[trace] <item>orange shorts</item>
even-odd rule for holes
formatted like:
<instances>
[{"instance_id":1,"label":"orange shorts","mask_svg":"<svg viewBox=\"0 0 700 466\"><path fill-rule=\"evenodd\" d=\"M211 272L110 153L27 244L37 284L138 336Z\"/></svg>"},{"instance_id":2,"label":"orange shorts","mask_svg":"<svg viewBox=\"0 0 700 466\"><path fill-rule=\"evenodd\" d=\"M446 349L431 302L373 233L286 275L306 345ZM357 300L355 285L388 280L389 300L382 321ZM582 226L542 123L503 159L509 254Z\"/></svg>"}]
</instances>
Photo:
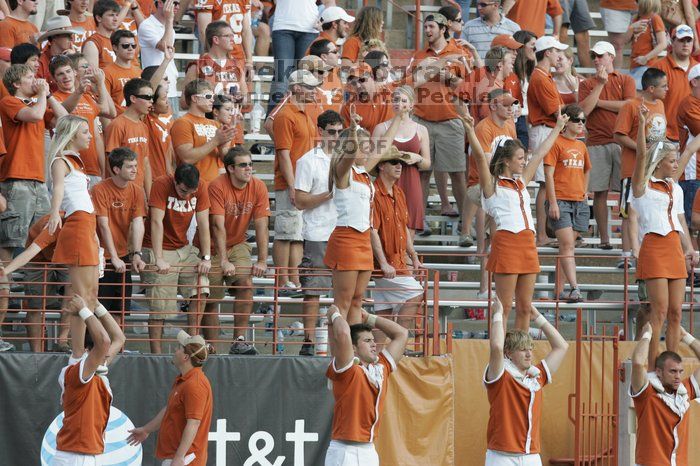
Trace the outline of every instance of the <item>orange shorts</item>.
<instances>
[{"instance_id":1,"label":"orange shorts","mask_svg":"<svg viewBox=\"0 0 700 466\"><path fill-rule=\"evenodd\" d=\"M336 227L332 233L329 239L324 259L324 264L331 269L340 270L348 270L369 271L373 270L373 257L370 236L370 228L364 232L360 232L350 227Z\"/></svg>"},{"instance_id":2,"label":"orange shorts","mask_svg":"<svg viewBox=\"0 0 700 466\"><path fill-rule=\"evenodd\" d=\"M57 240L52 262L72 266L96 266L99 264L98 253L98 246L96 232L96 217L94 213L88 213L84 211L76 211L68 217L64 219L62 228L60 232Z\"/></svg>"},{"instance_id":3,"label":"orange shorts","mask_svg":"<svg viewBox=\"0 0 700 466\"><path fill-rule=\"evenodd\" d=\"M493 273L508 274L522 274L539 273L540 268L533 230L526 229L516 233L505 230L497 230L492 239L491 244L491 249L486 266L487 270Z\"/></svg>"},{"instance_id":4,"label":"orange shorts","mask_svg":"<svg viewBox=\"0 0 700 466\"><path fill-rule=\"evenodd\" d=\"M682 248L680 235L677 231L673 231L665 236L653 233L649 233L645 235L642 241L637 262L636 278L644 280L657 278L676 279L685 279L688 275L686 268L685 257Z\"/></svg>"}]
</instances>

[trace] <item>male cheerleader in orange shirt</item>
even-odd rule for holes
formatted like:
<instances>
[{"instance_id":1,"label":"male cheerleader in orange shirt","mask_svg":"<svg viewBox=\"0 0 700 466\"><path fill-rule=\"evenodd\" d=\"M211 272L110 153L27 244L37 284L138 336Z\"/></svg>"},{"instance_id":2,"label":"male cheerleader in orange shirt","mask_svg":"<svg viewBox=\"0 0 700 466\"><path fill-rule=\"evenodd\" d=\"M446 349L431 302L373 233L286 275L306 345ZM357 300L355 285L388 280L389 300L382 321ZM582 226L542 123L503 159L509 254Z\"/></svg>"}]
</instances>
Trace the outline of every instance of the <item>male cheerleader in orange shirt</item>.
<instances>
[{"instance_id":1,"label":"male cheerleader in orange shirt","mask_svg":"<svg viewBox=\"0 0 700 466\"><path fill-rule=\"evenodd\" d=\"M487 431L487 439L486 466L541 466L540 428L543 396L541 389L552 381L552 375L562 363L568 349L568 344L554 327L532 305L531 314L533 320L531 326L540 329L547 338L552 348L551 352L538 364L534 365L532 359L533 342L529 332L521 330L512 330L505 333L503 323L503 307L497 299L492 306L492 319L490 345L490 359L483 378L490 405L490 413Z\"/></svg>"},{"instance_id":2,"label":"male cheerleader in orange shirt","mask_svg":"<svg viewBox=\"0 0 700 466\"><path fill-rule=\"evenodd\" d=\"M687 414L691 400L700 401L700 369L696 370L689 378L682 379L684 371L681 358L676 352L664 351L655 358L655 367L649 372L648 364L650 343L652 336L652 325L648 323L642 328L642 334L632 355L632 376L630 391L637 416L637 434L635 456L635 463L639 466L688 466L689 424ZM698 359L700 359L700 342L681 327L682 342L689 346Z\"/></svg>"},{"instance_id":3,"label":"male cheerleader in orange shirt","mask_svg":"<svg viewBox=\"0 0 700 466\"><path fill-rule=\"evenodd\" d=\"M362 323L351 325L343 318L338 308L334 305L329 308L329 334L332 353L334 357L326 372L326 376L332 383L335 401L331 441L325 459L325 466L379 466L380 462L374 444L380 416L382 412L388 386L388 379L403 356L408 336L407 330L391 320L362 311ZM373 334L374 327L381 330L391 341L379 354Z\"/></svg>"}]
</instances>

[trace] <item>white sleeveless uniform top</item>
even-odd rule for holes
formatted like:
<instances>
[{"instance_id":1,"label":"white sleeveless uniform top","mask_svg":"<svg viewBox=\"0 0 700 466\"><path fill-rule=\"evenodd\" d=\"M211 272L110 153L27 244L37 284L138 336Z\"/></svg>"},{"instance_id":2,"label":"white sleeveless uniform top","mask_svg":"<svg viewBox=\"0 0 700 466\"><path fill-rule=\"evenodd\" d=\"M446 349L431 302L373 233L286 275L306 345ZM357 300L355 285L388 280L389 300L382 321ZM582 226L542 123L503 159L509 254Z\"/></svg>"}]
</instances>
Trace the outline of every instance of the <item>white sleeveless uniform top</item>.
<instances>
[{"instance_id":1,"label":"white sleeveless uniform top","mask_svg":"<svg viewBox=\"0 0 700 466\"><path fill-rule=\"evenodd\" d=\"M353 165L350 174L348 187L344 189L335 187L333 197L337 212L337 219L336 226L343 227L350 227L360 232L366 232L371 226L371 206L373 202L374 190L370 177L363 167L358 167ZM355 175L366 178L367 184L355 179Z\"/></svg>"},{"instance_id":2,"label":"white sleeveless uniform top","mask_svg":"<svg viewBox=\"0 0 700 466\"><path fill-rule=\"evenodd\" d=\"M683 192L679 184L670 179L665 180L651 177L642 196L638 198L633 196L631 203L638 215L639 236L643 238L648 233L654 233L665 236L674 230L683 233L682 226L677 215L684 213L684 199Z\"/></svg>"},{"instance_id":3,"label":"white sleeveless uniform top","mask_svg":"<svg viewBox=\"0 0 700 466\"><path fill-rule=\"evenodd\" d=\"M77 211L83 211L90 213L94 213L94 207L88 190L89 180L88 176L82 171L82 167L75 167L75 162L69 158L64 156L57 156L51 162L52 166L56 160L63 160L69 168L69 172L64 179L64 194L60 208L65 212L64 218L68 218L73 213ZM70 153L72 155L79 158L78 154Z\"/></svg>"},{"instance_id":4,"label":"white sleeveless uniform top","mask_svg":"<svg viewBox=\"0 0 700 466\"><path fill-rule=\"evenodd\" d=\"M489 198L485 198L482 190L482 204L486 213L492 217L496 223L498 230L506 230L514 233L518 233L526 229L535 231L530 206L531 198L527 188L522 181L506 177L500 176L497 182L494 194Z\"/></svg>"}]
</instances>

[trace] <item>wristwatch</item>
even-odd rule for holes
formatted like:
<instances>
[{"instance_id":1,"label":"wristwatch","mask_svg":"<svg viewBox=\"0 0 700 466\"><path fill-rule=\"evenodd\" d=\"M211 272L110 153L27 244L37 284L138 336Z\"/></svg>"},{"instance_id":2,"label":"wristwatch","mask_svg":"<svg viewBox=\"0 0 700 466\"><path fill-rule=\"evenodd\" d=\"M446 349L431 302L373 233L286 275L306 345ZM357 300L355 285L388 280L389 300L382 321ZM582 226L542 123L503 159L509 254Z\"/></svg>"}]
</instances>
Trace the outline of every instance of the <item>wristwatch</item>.
<instances>
[{"instance_id":1,"label":"wristwatch","mask_svg":"<svg viewBox=\"0 0 700 466\"><path fill-rule=\"evenodd\" d=\"M139 255L137 256L143 257L143 255L142 251L135 251L131 254L135 255Z\"/></svg>"},{"instance_id":2,"label":"wristwatch","mask_svg":"<svg viewBox=\"0 0 700 466\"><path fill-rule=\"evenodd\" d=\"M202 257L201 255L201 260L208 261L212 260L210 255L203 255Z\"/></svg>"}]
</instances>

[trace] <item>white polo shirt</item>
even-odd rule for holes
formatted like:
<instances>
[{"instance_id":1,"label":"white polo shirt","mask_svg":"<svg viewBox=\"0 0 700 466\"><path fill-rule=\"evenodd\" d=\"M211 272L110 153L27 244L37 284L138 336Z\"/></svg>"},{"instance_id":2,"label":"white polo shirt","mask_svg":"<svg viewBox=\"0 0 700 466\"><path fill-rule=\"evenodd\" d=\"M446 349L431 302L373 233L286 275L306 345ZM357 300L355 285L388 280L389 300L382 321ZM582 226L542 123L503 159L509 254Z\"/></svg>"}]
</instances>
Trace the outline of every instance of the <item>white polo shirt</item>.
<instances>
[{"instance_id":1,"label":"white polo shirt","mask_svg":"<svg viewBox=\"0 0 700 466\"><path fill-rule=\"evenodd\" d=\"M296 168L294 188L311 194L319 194L328 192L328 180L331 157L318 145L305 154L297 161ZM302 211L303 224L302 231L303 240L327 242L336 225L337 215L335 204L332 198L312 209L306 209Z\"/></svg>"},{"instance_id":2,"label":"white polo shirt","mask_svg":"<svg viewBox=\"0 0 700 466\"><path fill-rule=\"evenodd\" d=\"M162 62L165 54L160 50L156 48L157 43L161 40L165 32L165 25L158 20L155 15L151 15L140 24L138 28L138 42L141 48L141 53L142 69L151 66L159 66ZM178 72L174 59L169 64L166 70L166 74L169 84L168 97L177 97L177 87Z\"/></svg>"}]
</instances>

